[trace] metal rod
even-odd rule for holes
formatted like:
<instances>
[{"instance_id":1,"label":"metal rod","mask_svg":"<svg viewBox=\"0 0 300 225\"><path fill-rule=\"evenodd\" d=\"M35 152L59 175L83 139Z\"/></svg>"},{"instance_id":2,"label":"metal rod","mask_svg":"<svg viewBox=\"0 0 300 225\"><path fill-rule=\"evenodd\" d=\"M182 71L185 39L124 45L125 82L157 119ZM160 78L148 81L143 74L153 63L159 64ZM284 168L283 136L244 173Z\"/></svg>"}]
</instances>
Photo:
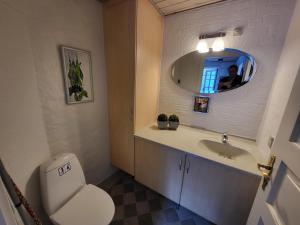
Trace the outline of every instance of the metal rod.
<instances>
[{"instance_id":1,"label":"metal rod","mask_svg":"<svg viewBox=\"0 0 300 225\"><path fill-rule=\"evenodd\" d=\"M218 32L214 33L206 34L201 34L199 37L200 41L202 39L208 39L213 38L222 37L226 36L226 33L224 32Z\"/></svg>"},{"instance_id":2,"label":"metal rod","mask_svg":"<svg viewBox=\"0 0 300 225\"><path fill-rule=\"evenodd\" d=\"M11 179L4 166L1 159L0 160L0 175L2 179L4 185L15 207L18 211L24 225L29 225L32 223L28 222L26 212L23 210L21 201L18 196L16 192L13 184Z\"/></svg>"}]
</instances>

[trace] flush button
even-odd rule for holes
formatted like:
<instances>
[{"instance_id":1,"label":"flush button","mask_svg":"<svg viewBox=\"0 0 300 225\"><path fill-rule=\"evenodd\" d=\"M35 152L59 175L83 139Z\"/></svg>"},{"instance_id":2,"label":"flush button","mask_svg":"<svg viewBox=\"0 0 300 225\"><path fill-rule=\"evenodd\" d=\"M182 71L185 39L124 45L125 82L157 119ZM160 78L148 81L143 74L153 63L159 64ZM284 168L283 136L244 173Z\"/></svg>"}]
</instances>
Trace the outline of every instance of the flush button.
<instances>
[{"instance_id":1,"label":"flush button","mask_svg":"<svg viewBox=\"0 0 300 225\"><path fill-rule=\"evenodd\" d=\"M59 176L63 176L65 174L69 171L71 170L71 165L69 161L68 163L67 163L64 165L58 168L58 170Z\"/></svg>"},{"instance_id":2,"label":"flush button","mask_svg":"<svg viewBox=\"0 0 300 225\"><path fill-rule=\"evenodd\" d=\"M60 175L61 177L64 173L63 167L62 167L58 168L59 177Z\"/></svg>"}]
</instances>

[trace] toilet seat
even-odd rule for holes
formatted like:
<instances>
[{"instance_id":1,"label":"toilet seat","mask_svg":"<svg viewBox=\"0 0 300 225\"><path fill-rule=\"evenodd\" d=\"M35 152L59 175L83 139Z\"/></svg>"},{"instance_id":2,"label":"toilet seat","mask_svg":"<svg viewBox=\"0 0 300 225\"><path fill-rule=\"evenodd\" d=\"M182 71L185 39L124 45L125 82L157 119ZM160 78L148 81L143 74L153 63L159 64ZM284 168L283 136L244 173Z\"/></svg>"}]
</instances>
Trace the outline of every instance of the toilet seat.
<instances>
[{"instance_id":1,"label":"toilet seat","mask_svg":"<svg viewBox=\"0 0 300 225\"><path fill-rule=\"evenodd\" d=\"M56 225L108 225L111 221L113 217L115 209L113 202L110 196L106 192L99 188L90 184L86 185L79 191L62 207L49 217Z\"/></svg>"}]
</instances>

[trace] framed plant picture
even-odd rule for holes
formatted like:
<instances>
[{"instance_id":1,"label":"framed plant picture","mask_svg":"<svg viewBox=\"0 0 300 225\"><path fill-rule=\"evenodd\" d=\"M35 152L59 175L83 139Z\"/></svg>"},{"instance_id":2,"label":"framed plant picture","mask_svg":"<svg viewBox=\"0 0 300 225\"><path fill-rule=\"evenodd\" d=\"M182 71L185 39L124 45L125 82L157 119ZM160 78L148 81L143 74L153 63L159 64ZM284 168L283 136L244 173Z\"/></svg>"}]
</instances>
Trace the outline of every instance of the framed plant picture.
<instances>
[{"instance_id":1,"label":"framed plant picture","mask_svg":"<svg viewBox=\"0 0 300 225\"><path fill-rule=\"evenodd\" d=\"M92 73L91 54L89 51L63 46L61 48L63 64L64 76L65 85L66 99L67 104L72 104L88 102L93 102L93 82Z\"/></svg>"}]
</instances>

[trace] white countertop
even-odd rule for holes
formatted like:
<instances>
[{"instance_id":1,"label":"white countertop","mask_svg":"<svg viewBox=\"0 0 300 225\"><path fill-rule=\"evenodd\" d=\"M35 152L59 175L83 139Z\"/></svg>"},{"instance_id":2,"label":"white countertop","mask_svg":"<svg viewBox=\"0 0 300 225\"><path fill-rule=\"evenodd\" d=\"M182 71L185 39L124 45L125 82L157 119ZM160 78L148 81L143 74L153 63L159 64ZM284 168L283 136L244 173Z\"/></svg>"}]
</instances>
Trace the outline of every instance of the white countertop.
<instances>
[{"instance_id":1,"label":"white countertop","mask_svg":"<svg viewBox=\"0 0 300 225\"><path fill-rule=\"evenodd\" d=\"M208 150L206 146L200 140L208 140L217 142L221 143L222 134L218 133L190 127L182 125L180 125L176 131L170 130L159 130L156 125L151 125L139 130L135 133L135 137L137 137L152 141L160 144L198 156L244 171L253 174L258 175L262 175L257 168L257 162L261 162L261 156L255 141L247 139L229 135L228 143L233 146L244 150L250 153L252 155L247 158L239 160L240 159L229 159Z\"/></svg>"}]
</instances>

